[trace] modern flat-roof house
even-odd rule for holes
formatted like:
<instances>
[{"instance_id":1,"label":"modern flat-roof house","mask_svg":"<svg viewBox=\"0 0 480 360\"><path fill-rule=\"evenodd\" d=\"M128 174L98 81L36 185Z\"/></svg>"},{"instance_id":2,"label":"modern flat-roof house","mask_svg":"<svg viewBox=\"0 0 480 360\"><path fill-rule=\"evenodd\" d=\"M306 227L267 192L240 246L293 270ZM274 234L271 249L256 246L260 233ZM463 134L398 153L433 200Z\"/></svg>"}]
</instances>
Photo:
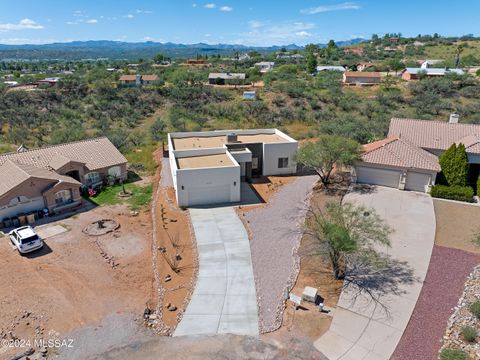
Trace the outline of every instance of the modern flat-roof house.
<instances>
[{"instance_id":1,"label":"modern flat-roof house","mask_svg":"<svg viewBox=\"0 0 480 360\"><path fill-rule=\"evenodd\" d=\"M159 79L157 75L142 75L138 74L136 75L122 75L119 80L122 85L125 86L133 86L150 85L158 83Z\"/></svg>"},{"instance_id":2,"label":"modern flat-roof house","mask_svg":"<svg viewBox=\"0 0 480 360\"><path fill-rule=\"evenodd\" d=\"M349 85L373 85L381 83L381 74L378 72L355 72L347 71L349 72L344 72L343 77L343 83Z\"/></svg>"},{"instance_id":3,"label":"modern flat-roof house","mask_svg":"<svg viewBox=\"0 0 480 360\"><path fill-rule=\"evenodd\" d=\"M168 133L169 160L178 206L190 206L237 202L241 200L241 182L250 180L256 176L295 174L297 166L295 156L298 145L297 141L277 129L262 129L258 130L231 130L196 132Z\"/></svg>"},{"instance_id":4,"label":"modern flat-roof house","mask_svg":"<svg viewBox=\"0 0 480 360\"><path fill-rule=\"evenodd\" d=\"M440 169L438 156L453 144L461 143L465 145L470 164L480 164L480 125L474 124L458 124L458 115L454 113L450 117L449 122L440 121L392 118L387 138L363 146L364 151L359 162L354 166L358 183L364 183L424 192L428 190L429 186L435 184L436 176Z\"/></svg>"},{"instance_id":5,"label":"modern flat-roof house","mask_svg":"<svg viewBox=\"0 0 480 360\"><path fill-rule=\"evenodd\" d=\"M273 62L264 61L253 64L255 67L259 68L259 69L261 73L265 73L269 71L273 70L275 63Z\"/></svg>"},{"instance_id":6,"label":"modern flat-roof house","mask_svg":"<svg viewBox=\"0 0 480 360\"><path fill-rule=\"evenodd\" d=\"M102 183L108 176L118 179L127 179L127 161L124 157L106 137L76 142L50 146L29 150L21 146L16 153L0 154L0 222L7 218L13 217L19 214L42 210L46 208L51 212L59 212L78 205L81 199L79 190L81 186L94 187Z\"/></svg>"},{"instance_id":7,"label":"modern flat-roof house","mask_svg":"<svg viewBox=\"0 0 480 360\"><path fill-rule=\"evenodd\" d=\"M412 80L416 80L422 77L442 77L448 74L452 74L463 75L466 73L462 69L452 68L454 69L444 68L407 68L402 71L402 78L408 81Z\"/></svg>"},{"instance_id":8,"label":"modern flat-roof house","mask_svg":"<svg viewBox=\"0 0 480 360\"><path fill-rule=\"evenodd\" d=\"M420 64L422 69L426 69L431 67L434 65L436 65L444 62L444 60L438 59L428 59L426 60L421 60L416 63L418 63Z\"/></svg>"},{"instance_id":9,"label":"modern flat-roof house","mask_svg":"<svg viewBox=\"0 0 480 360\"><path fill-rule=\"evenodd\" d=\"M210 73L208 77L208 83L212 85L226 85L230 84L233 85L237 85L244 82L244 81L246 77L245 73Z\"/></svg>"}]
</instances>

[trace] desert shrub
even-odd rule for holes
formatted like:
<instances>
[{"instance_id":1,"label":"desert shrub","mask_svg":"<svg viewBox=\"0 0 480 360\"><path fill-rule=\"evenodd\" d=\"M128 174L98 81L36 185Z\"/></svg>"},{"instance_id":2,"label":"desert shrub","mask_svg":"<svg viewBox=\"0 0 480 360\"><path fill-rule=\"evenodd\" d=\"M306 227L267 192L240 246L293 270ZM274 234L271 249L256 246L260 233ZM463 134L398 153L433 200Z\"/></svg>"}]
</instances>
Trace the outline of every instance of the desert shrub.
<instances>
[{"instance_id":1,"label":"desert shrub","mask_svg":"<svg viewBox=\"0 0 480 360\"><path fill-rule=\"evenodd\" d=\"M442 360L468 360L468 354L463 351L459 349L456 349L446 348L441 351L439 359Z\"/></svg>"},{"instance_id":2,"label":"desert shrub","mask_svg":"<svg viewBox=\"0 0 480 360\"><path fill-rule=\"evenodd\" d=\"M474 342L477 336L477 332L476 329L470 326L464 326L461 331L461 334L464 340L468 342Z\"/></svg>"},{"instance_id":3,"label":"desert shrub","mask_svg":"<svg viewBox=\"0 0 480 360\"><path fill-rule=\"evenodd\" d=\"M476 316L476 318L480 320L480 301L476 301L470 305L470 310L472 313L472 314Z\"/></svg>"},{"instance_id":4,"label":"desert shrub","mask_svg":"<svg viewBox=\"0 0 480 360\"><path fill-rule=\"evenodd\" d=\"M456 186L434 185L431 190L431 196L436 198L440 198L460 201L471 202L474 194L473 188L466 186L462 186L454 185Z\"/></svg>"}]
</instances>

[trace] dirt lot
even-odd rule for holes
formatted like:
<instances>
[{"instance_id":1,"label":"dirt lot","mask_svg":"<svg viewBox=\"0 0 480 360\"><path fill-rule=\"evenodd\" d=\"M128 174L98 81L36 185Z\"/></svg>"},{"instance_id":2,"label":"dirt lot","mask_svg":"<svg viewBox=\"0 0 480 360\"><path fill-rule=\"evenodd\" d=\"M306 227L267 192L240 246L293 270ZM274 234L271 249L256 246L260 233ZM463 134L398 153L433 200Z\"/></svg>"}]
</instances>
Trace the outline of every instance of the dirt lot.
<instances>
[{"instance_id":1,"label":"dirt lot","mask_svg":"<svg viewBox=\"0 0 480 360\"><path fill-rule=\"evenodd\" d=\"M0 322L0 331L8 337L12 336L22 339L32 339L47 335L52 332L65 333L75 328L98 323L109 313L120 312L142 313L146 303L152 299L151 238L150 212L142 212L136 217L132 217L127 207L123 205L117 205L98 208L58 222L69 230L65 233L46 239L44 249L23 257L12 248L7 237L0 238L0 287L1 291ZM89 237L81 232L87 224L103 218L113 218L121 225L117 232L98 237ZM117 266L112 267L112 256Z\"/></svg>"},{"instance_id":2,"label":"dirt lot","mask_svg":"<svg viewBox=\"0 0 480 360\"><path fill-rule=\"evenodd\" d=\"M480 231L480 206L475 206L467 204L462 204L433 199L436 219L436 230L435 245L444 246L458 249L466 251L480 253L480 248L476 246L472 243L473 236L475 232Z\"/></svg>"},{"instance_id":3,"label":"dirt lot","mask_svg":"<svg viewBox=\"0 0 480 360\"><path fill-rule=\"evenodd\" d=\"M300 297L303 291L306 286L310 286L318 289L318 294L323 298L325 309L336 307L342 288L342 281L338 281L333 279L330 265L318 253L315 242L309 235L303 235L299 250L300 260L300 272L292 292ZM317 339L329 329L332 318L327 312L322 313L318 311L318 307L313 304L303 302L302 308L295 310L293 306L289 305L284 313L282 327L278 330L263 337L268 341L280 341L284 342L292 338L303 339L309 341L313 341ZM346 189L342 183L332 184L330 191L324 191L322 185L317 185L314 190L311 202L312 208L324 209L327 203L331 202L340 201L344 194Z\"/></svg>"}]
</instances>

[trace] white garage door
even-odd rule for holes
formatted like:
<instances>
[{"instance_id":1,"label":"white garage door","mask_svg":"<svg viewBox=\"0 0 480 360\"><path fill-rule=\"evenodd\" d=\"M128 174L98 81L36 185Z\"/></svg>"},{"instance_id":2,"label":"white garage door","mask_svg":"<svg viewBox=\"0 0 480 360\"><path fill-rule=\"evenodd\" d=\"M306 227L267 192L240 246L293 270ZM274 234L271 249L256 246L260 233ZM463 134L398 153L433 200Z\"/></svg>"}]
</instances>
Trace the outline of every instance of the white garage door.
<instances>
[{"instance_id":1,"label":"white garage door","mask_svg":"<svg viewBox=\"0 0 480 360\"><path fill-rule=\"evenodd\" d=\"M35 198L33 199L22 199L21 202L16 204L5 207L0 207L0 221L6 218L14 217L22 213L28 213L34 211L42 210L45 206L43 198Z\"/></svg>"},{"instance_id":2,"label":"white garage door","mask_svg":"<svg viewBox=\"0 0 480 360\"><path fill-rule=\"evenodd\" d=\"M368 184L384 186L389 187L398 188L401 174L401 172L399 171L382 169L359 166L355 168L357 176L357 183L361 183Z\"/></svg>"},{"instance_id":3,"label":"white garage door","mask_svg":"<svg viewBox=\"0 0 480 360\"><path fill-rule=\"evenodd\" d=\"M190 187L188 190L188 206L217 204L230 202L230 185L219 185L221 186L199 187Z\"/></svg>"},{"instance_id":4,"label":"white garage door","mask_svg":"<svg viewBox=\"0 0 480 360\"><path fill-rule=\"evenodd\" d=\"M430 184L431 175L427 174L414 172L408 172L406 182L405 189L408 190L414 191L425 192L425 186Z\"/></svg>"}]
</instances>

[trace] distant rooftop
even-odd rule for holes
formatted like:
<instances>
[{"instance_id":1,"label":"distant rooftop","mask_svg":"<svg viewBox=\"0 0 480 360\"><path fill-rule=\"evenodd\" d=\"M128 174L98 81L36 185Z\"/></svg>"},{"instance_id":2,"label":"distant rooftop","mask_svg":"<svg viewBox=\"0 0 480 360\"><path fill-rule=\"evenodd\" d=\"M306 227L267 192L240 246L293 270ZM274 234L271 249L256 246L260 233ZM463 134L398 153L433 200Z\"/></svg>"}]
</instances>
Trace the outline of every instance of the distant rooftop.
<instances>
[{"instance_id":1,"label":"distant rooftop","mask_svg":"<svg viewBox=\"0 0 480 360\"><path fill-rule=\"evenodd\" d=\"M245 77L245 73L210 73L209 75L209 79L216 79L218 78L226 80L237 79L239 79L244 80L246 76Z\"/></svg>"}]
</instances>

